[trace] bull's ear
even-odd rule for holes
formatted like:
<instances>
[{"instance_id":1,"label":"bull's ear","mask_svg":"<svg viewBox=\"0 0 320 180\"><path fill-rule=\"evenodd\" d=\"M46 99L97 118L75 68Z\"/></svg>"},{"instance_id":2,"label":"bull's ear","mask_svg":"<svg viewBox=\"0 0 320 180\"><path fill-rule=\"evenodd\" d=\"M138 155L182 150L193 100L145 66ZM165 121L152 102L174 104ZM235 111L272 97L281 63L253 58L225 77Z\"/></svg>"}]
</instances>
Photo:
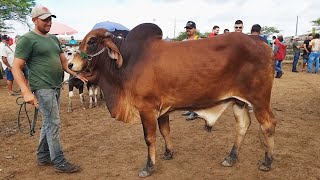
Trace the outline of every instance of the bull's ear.
<instances>
[{"instance_id":1,"label":"bull's ear","mask_svg":"<svg viewBox=\"0 0 320 180\"><path fill-rule=\"evenodd\" d=\"M122 55L121 55L119 50L117 46L109 39L105 41L105 45L109 48L110 48L110 52L109 50L108 53L111 58L116 60L117 67L120 68L122 66L123 60Z\"/></svg>"}]
</instances>

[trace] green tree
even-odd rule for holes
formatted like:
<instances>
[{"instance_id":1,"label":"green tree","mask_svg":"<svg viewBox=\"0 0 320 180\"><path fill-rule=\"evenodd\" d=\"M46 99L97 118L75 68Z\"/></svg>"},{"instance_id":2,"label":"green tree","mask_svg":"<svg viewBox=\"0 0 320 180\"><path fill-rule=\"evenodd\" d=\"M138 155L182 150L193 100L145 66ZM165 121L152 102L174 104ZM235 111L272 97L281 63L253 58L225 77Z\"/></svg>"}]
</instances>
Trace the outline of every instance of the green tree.
<instances>
[{"instance_id":1,"label":"green tree","mask_svg":"<svg viewBox=\"0 0 320 180\"><path fill-rule=\"evenodd\" d=\"M267 35L275 33L279 33L281 31L279 30L275 27L262 26L264 27L261 28L261 34L267 34Z\"/></svg>"},{"instance_id":2,"label":"green tree","mask_svg":"<svg viewBox=\"0 0 320 180\"><path fill-rule=\"evenodd\" d=\"M312 25L316 26L320 26L320 18L317 19L311 22L315 24Z\"/></svg>"},{"instance_id":3,"label":"green tree","mask_svg":"<svg viewBox=\"0 0 320 180\"><path fill-rule=\"evenodd\" d=\"M6 21L10 20L17 21L24 24L29 25L27 21L27 18L30 14L31 9L35 4L35 0L0 0L0 31L6 31L10 29L14 29L11 25L6 22Z\"/></svg>"}]
</instances>

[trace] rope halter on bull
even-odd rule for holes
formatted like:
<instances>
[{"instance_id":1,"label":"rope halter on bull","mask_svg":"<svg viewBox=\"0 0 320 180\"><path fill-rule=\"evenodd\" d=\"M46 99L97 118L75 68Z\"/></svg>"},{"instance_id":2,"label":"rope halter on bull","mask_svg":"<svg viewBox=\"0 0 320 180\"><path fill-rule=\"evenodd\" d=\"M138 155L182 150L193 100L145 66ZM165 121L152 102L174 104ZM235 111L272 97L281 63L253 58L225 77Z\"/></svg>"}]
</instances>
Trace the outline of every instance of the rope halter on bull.
<instances>
[{"instance_id":1,"label":"rope halter on bull","mask_svg":"<svg viewBox=\"0 0 320 180\"><path fill-rule=\"evenodd\" d=\"M89 68L93 58L96 56L100 55L102 53L106 50L108 51L108 55L115 60L119 60L119 56L121 60L117 63L117 66L119 69L122 64L122 58L120 52L119 54L119 50L116 50L116 51L119 55L115 57L113 53L112 52L112 46L109 50L110 47L106 44L108 44L108 40L104 45L104 46L101 50L96 53L92 54L89 55L84 52L80 51L79 50L80 56L80 57L87 60L88 61L86 69L83 71L87 71ZM109 38L113 38L115 36L112 33L108 32L106 32L105 35L105 37Z\"/></svg>"},{"instance_id":2,"label":"rope halter on bull","mask_svg":"<svg viewBox=\"0 0 320 180\"><path fill-rule=\"evenodd\" d=\"M84 71L84 72L88 70L90 66L90 64L92 60L92 58L99 55L105 51L106 50L108 50L108 54L110 50L107 48L105 47L101 49L101 50L96 53L88 55L84 52L80 51L80 54L81 58L86 59L88 61L87 66Z\"/></svg>"}]
</instances>

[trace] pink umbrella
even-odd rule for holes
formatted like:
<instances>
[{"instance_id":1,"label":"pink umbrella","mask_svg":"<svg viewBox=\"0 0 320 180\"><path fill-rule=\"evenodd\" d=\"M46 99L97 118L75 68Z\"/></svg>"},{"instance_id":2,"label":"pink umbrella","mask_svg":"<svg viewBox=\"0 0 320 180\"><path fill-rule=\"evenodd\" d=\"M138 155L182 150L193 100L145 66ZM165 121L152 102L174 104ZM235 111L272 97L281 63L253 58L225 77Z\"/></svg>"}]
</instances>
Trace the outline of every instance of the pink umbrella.
<instances>
[{"instance_id":1,"label":"pink umbrella","mask_svg":"<svg viewBox=\"0 0 320 180\"><path fill-rule=\"evenodd\" d=\"M50 34L61 35L72 35L78 33L78 31L64 24L56 22L52 22L51 28L49 32Z\"/></svg>"}]
</instances>

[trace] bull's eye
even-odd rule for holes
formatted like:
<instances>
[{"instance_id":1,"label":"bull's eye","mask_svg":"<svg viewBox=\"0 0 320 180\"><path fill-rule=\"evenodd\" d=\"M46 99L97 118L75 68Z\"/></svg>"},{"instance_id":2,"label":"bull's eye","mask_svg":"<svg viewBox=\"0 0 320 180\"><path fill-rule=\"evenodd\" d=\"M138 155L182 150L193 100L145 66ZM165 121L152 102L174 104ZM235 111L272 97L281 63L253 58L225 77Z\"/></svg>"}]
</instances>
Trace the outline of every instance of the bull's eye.
<instances>
[{"instance_id":1,"label":"bull's eye","mask_svg":"<svg viewBox=\"0 0 320 180\"><path fill-rule=\"evenodd\" d=\"M90 39L87 43L88 45L92 45L96 43L97 39L95 38L90 38Z\"/></svg>"}]
</instances>

